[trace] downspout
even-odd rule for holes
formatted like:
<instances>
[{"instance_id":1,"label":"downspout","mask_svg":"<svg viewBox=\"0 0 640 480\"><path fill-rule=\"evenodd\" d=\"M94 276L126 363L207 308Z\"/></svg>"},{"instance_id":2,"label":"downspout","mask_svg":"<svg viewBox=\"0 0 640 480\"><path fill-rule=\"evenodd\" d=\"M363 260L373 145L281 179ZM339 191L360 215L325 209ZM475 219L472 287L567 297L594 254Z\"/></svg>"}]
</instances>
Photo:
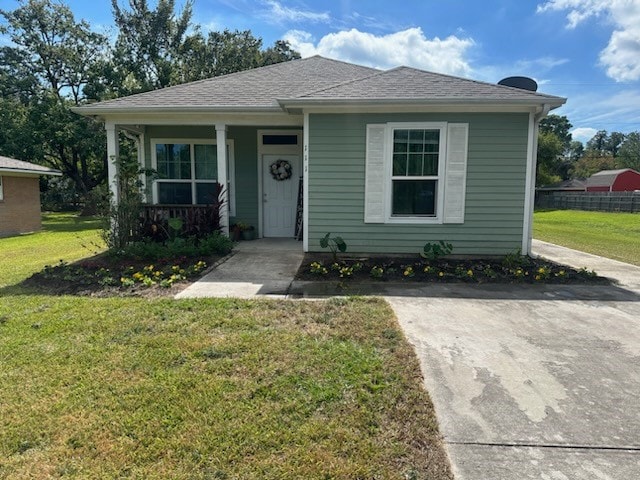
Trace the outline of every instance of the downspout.
<instances>
[{"instance_id":1,"label":"downspout","mask_svg":"<svg viewBox=\"0 0 640 480\"><path fill-rule=\"evenodd\" d=\"M534 113L530 113L528 139L527 163L524 210L522 246L521 250L523 255L531 255L532 232L535 192L536 169L537 159L538 134L539 124L542 119L545 118L551 109L551 105L545 103L539 112Z\"/></svg>"}]
</instances>

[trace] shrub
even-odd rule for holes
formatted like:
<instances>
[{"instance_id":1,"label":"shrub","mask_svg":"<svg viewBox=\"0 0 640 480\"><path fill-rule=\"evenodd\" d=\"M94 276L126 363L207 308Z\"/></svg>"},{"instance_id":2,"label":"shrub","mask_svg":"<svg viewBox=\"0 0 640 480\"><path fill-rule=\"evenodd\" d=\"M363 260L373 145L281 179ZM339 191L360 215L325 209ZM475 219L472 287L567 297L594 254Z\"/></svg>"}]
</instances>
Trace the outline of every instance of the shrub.
<instances>
[{"instance_id":1,"label":"shrub","mask_svg":"<svg viewBox=\"0 0 640 480\"><path fill-rule=\"evenodd\" d=\"M421 257L430 260L436 260L443 256L449 255L453 251L453 247L451 243L447 243L441 240L437 243L431 243L429 242L425 244L423 250L420 254Z\"/></svg>"},{"instance_id":2,"label":"shrub","mask_svg":"<svg viewBox=\"0 0 640 480\"><path fill-rule=\"evenodd\" d=\"M194 237L190 237L185 239L179 237L162 243L149 240L145 240L133 243L115 252L118 256L143 260L151 260L181 257L194 257L216 255L226 255L232 250L232 241L227 237L219 232L215 232L200 239Z\"/></svg>"}]
</instances>

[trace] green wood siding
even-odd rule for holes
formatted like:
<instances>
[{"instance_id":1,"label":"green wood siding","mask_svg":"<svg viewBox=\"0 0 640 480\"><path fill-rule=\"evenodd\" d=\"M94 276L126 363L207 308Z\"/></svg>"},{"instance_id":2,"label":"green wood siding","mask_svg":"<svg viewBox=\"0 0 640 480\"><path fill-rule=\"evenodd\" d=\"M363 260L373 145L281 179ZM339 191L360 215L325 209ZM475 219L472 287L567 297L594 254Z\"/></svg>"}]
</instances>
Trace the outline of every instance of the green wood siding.
<instances>
[{"instance_id":1,"label":"green wood siding","mask_svg":"<svg viewBox=\"0 0 640 480\"><path fill-rule=\"evenodd\" d=\"M230 127L228 131L228 137L234 139L235 155L236 213L235 221L240 221L254 226L259 229L258 220L258 182L257 149L257 127Z\"/></svg>"},{"instance_id":2,"label":"green wood siding","mask_svg":"<svg viewBox=\"0 0 640 480\"><path fill-rule=\"evenodd\" d=\"M309 250L321 251L318 240L328 232L343 236L350 252L375 253L418 253L426 242L444 240L454 244L454 254L497 255L513 252L521 248L523 227L528 123L528 114L516 114L310 114L309 122ZM465 213L465 224L419 225L379 224L364 224L365 141L367 124L400 121L435 122L439 121L469 123L469 137Z\"/></svg>"}]
</instances>

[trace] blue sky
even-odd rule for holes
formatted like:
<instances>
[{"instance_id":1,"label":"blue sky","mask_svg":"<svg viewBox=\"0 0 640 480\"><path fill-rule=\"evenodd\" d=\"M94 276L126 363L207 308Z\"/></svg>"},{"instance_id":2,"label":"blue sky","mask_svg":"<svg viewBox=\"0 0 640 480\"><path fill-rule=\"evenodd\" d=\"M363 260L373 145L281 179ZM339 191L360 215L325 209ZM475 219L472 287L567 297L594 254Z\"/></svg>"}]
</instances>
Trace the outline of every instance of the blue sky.
<instances>
[{"instance_id":1,"label":"blue sky","mask_svg":"<svg viewBox=\"0 0 640 480\"><path fill-rule=\"evenodd\" d=\"M539 91L569 98L567 104L554 112L568 117L574 127L574 138L585 142L598 130L629 132L640 130L640 0L406 0L394 2L375 0L195 0L193 20L206 30L249 29L268 46L278 39L287 39L304 57L316 54L384 69L404 65L491 82L513 75L531 76L539 82ZM76 16L87 20L96 28L114 34L110 0L65 0ZM0 8L11 10L17 6L17 0L0 0Z\"/></svg>"}]
</instances>

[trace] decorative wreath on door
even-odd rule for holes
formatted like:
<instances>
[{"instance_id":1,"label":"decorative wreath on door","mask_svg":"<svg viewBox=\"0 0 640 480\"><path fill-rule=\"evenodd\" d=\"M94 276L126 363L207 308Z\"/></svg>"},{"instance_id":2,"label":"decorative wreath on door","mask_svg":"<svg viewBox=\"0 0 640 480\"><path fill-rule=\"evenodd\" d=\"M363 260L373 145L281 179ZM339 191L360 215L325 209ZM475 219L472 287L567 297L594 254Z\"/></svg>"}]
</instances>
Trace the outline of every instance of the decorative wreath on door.
<instances>
[{"instance_id":1,"label":"decorative wreath on door","mask_svg":"<svg viewBox=\"0 0 640 480\"><path fill-rule=\"evenodd\" d=\"M273 178L277 181L283 181L291 178L292 174L292 167L290 163L286 160L281 159L277 160L270 165L270 172Z\"/></svg>"}]
</instances>

